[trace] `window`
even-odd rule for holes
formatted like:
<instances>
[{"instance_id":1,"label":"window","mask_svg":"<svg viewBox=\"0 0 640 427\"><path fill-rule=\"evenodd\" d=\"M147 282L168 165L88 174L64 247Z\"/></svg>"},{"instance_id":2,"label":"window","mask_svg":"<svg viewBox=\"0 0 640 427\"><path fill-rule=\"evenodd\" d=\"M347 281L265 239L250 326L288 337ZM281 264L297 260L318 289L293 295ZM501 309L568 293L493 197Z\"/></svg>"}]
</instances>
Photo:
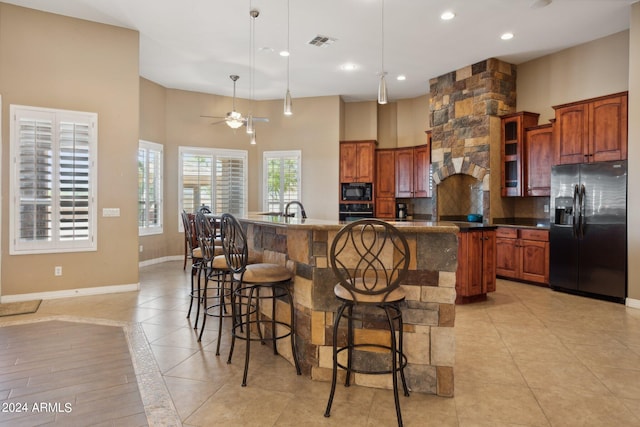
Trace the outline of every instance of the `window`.
<instances>
[{"instance_id":1,"label":"window","mask_svg":"<svg viewBox=\"0 0 640 427\"><path fill-rule=\"evenodd\" d=\"M301 200L301 151L296 150L294 151L265 151L263 154L263 192L264 196L263 209L269 212L284 212L285 205L291 201Z\"/></svg>"},{"instance_id":2,"label":"window","mask_svg":"<svg viewBox=\"0 0 640 427\"><path fill-rule=\"evenodd\" d=\"M163 201L162 197L163 193L163 145L142 140L139 141L138 156L138 217L139 235L159 234L163 232Z\"/></svg>"},{"instance_id":3,"label":"window","mask_svg":"<svg viewBox=\"0 0 640 427\"><path fill-rule=\"evenodd\" d=\"M11 175L10 196L11 200L10 219L10 254L18 254L87 251L97 250L96 232L97 188L97 114L11 105L10 110L11 123L10 136Z\"/></svg>"},{"instance_id":4,"label":"window","mask_svg":"<svg viewBox=\"0 0 640 427\"><path fill-rule=\"evenodd\" d=\"M179 196L179 207L180 211L194 212L202 206L206 206L216 213L230 213L236 215L246 215L247 203L247 159L248 155L246 150L231 150L185 147L180 147ZM181 220L178 225L182 227Z\"/></svg>"}]
</instances>

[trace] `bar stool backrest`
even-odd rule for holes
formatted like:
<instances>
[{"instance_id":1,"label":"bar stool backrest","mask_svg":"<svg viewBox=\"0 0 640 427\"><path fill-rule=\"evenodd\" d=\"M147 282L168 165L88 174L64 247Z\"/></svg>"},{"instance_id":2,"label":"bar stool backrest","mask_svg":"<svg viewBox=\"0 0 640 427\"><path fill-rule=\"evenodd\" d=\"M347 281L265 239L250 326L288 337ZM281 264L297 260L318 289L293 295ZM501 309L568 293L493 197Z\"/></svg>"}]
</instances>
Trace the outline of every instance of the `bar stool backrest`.
<instances>
[{"instance_id":1,"label":"bar stool backrest","mask_svg":"<svg viewBox=\"0 0 640 427\"><path fill-rule=\"evenodd\" d=\"M235 274L239 274L244 272L246 268L248 260L248 247L246 234L238 220L231 214L225 213L221 215L220 226L223 251L229 269Z\"/></svg>"},{"instance_id":2,"label":"bar stool backrest","mask_svg":"<svg viewBox=\"0 0 640 427\"><path fill-rule=\"evenodd\" d=\"M367 301L371 301L371 296L378 296L380 301L384 302L391 292L398 288L407 275L410 258L408 243L404 235L395 227L383 221L372 219L365 219L349 223L338 232L330 248L330 263L335 276L343 287L349 291L354 301L358 301L359 297L368 296Z\"/></svg>"},{"instance_id":3,"label":"bar stool backrest","mask_svg":"<svg viewBox=\"0 0 640 427\"><path fill-rule=\"evenodd\" d=\"M181 214L182 219L185 238L187 245L188 254L192 255L193 250L198 246L197 236L194 229L194 218L193 214L189 214L183 210Z\"/></svg>"},{"instance_id":4,"label":"bar stool backrest","mask_svg":"<svg viewBox=\"0 0 640 427\"><path fill-rule=\"evenodd\" d=\"M215 255L215 247L214 243L215 235L213 227L210 220L205 215L203 212L198 211L195 216L195 224L196 232L200 248L201 248L203 260L207 262L211 261Z\"/></svg>"}]
</instances>

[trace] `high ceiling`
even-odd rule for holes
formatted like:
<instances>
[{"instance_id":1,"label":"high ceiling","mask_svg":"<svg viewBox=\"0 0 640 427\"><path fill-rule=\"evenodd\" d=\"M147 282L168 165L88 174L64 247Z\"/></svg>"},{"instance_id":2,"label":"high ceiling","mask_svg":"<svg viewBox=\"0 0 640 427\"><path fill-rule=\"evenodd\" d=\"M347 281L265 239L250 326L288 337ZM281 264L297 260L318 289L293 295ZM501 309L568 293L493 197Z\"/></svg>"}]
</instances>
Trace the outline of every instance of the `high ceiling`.
<instances>
[{"instance_id":1,"label":"high ceiling","mask_svg":"<svg viewBox=\"0 0 640 427\"><path fill-rule=\"evenodd\" d=\"M554 52L628 29L631 4L638 0L554 0L546 6L541 0L291 0L287 27L287 0L0 0L7 3L137 30L140 34L140 75L165 87L230 96L233 88L229 75L238 74L237 96L250 99L251 56L250 52L251 8L258 9L261 14L254 21L254 99L283 99L286 89L287 60L278 53L287 47L288 28L290 44L290 88L293 97L340 95L347 101L375 100L383 59L390 101L427 94L429 79L491 57L517 64ZM318 47L307 43L320 34L336 40L328 46ZM457 14L453 20L443 22L439 15L448 10ZM499 37L506 32L513 32L514 38L505 42ZM357 68L349 72L341 68L349 62ZM395 79L400 73L407 77L403 82Z\"/></svg>"}]
</instances>

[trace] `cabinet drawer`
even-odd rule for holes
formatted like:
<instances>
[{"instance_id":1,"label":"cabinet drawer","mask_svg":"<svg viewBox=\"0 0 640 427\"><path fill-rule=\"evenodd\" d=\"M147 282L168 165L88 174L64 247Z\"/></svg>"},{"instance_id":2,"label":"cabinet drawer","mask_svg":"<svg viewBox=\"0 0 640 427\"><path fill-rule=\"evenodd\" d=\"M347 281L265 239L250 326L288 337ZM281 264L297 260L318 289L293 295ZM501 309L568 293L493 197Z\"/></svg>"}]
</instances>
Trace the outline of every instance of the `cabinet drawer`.
<instances>
[{"instance_id":1,"label":"cabinet drawer","mask_svg":"<svg viewBox=\"0 0 640 427\"><path fill-rule=\"evenodd\" d=\"M519 229L521 239L540 241L545 241L545 242L549 241L549 231L545 230L523 229Z\"/></svg>"},{"instance_id":2,"label":"cabinet drawer","mask_svg":"<svg viewBox=\"0 0 640 427\"><path fill-rule=\"evenodd\" d=\"M499 238L505 238L516 239L517 237L518 229L514 228L504 227L498 227L496 230L496 237Z\"/></svg>"}]
</instances>

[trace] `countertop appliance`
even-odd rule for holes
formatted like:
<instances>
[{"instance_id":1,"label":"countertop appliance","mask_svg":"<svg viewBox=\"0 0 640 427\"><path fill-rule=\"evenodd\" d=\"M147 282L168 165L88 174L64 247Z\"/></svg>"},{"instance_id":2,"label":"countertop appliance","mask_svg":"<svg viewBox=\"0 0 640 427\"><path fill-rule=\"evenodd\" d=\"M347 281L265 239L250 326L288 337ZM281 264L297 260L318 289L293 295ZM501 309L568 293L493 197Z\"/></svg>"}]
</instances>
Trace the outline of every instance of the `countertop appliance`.
<instances>
[{"instance_id":1,"label":"countertop appliance","mask_svg":"<svg viewBox=\"0 0 640 427\"><path fill-rule=\"evenodd\" d=\"M374 218L374 205L371 203L348 203L344 204L339 204L339 220L344 221L352 221L360 219L369 218Z\"/></svg>"},{"instance_id":2,"label":"countertop appliance","mask_svg":"<svg viewBox=\"0 0 640 427\"><path fill-rule=\"evenodd\" d=\"M614 161L585 164L563 165L552 166L550 208L550 288L624 303L627 290L627 222L626 218L627 184L627 161Z\"/></svg>"},{"instance_id":3,"label":"countertop appliance","mask_svg":"<svg viewBox=\"0 0 640 427\"><path fill-rule=\"evenodd\" d=\"M341 183L341 200L346 201L350 201L371 202L373 198L372 183Z\"/></svg>"},{"instance_id":4,"label":"countertop appliance","mask_svg":"<svg viewBox=\"0 0 640 427\"><path fill-rule=\"evenodd\" d=\"M408 211L407 204L405 203L397 203L396 206L396 218L402 220L406 220L408 215Z\"/></svg>"}]
</instances>

